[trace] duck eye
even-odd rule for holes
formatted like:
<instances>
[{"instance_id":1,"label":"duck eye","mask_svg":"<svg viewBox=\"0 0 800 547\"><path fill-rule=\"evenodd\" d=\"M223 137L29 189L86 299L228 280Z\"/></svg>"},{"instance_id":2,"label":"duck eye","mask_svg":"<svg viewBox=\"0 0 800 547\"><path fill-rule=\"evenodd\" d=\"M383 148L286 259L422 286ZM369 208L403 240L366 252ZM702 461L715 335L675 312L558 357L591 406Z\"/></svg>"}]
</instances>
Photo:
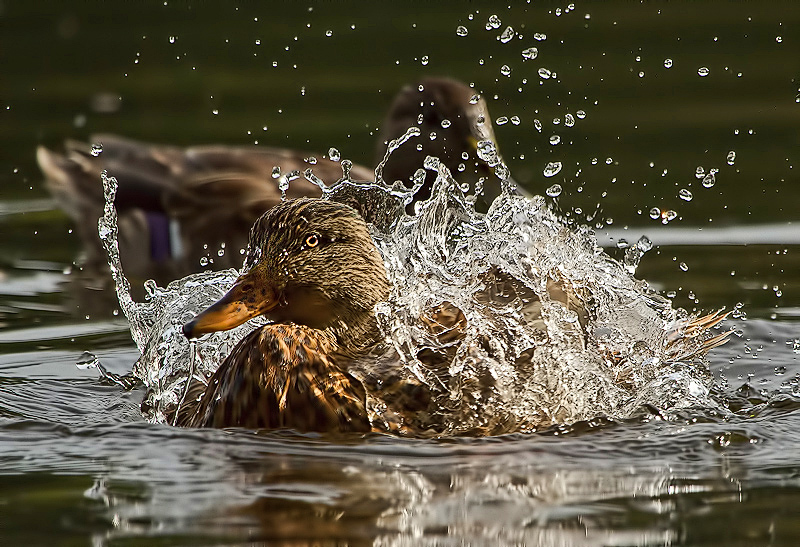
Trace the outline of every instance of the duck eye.
<instances>
[{"instance_id":1,"label":"duck eye","mask_svg":"<svg viewBox=\"0 0 800 547\"><path fill-rule=\"evenodd\" d=\"M315 247L319 244L320 240L319 236L316 234L311 234L306 237L305 241L305 245L309 248L311 248Z\"/></svg>"}]
</instances>

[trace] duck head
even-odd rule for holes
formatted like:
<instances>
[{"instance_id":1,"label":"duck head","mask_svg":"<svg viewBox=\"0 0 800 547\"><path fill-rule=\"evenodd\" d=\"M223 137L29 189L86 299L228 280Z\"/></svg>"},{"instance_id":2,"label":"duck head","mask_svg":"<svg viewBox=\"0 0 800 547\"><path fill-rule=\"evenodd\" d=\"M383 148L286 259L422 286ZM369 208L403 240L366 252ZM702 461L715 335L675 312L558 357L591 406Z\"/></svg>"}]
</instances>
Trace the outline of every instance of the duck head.
<instances>
[{"instance_id":1,"label":"duck head","mask_svg":"<svg viewBox=\"0 0 800 547\"><path fill-rule=\"evenodd\" d=\"M479 96L475 90L456 80L445 78L426 78L412 85L406 86L398 93L387 114L377 148L377 161L383 159L387 142L400 136L410 127L419 127L421 151L412 143L400 147L391 154L384 167L383 178L390 183L398 179L408 184L414 172L422 166L426 156L436 156L444 163L457 180L473 184L480 178L489 179L494 176L494 169L477 156L478 144L483 141L497 142L485 100ZM416 201L429 198L435 174L427 173L424 186L415 196ZM499 194L499 182L484 184L487 205ZM462 162L465 166L463 171L457 171ZM435 133L436 139L430 138Z\"/></svg>"},{"instance_id":2,"label":"duck head","mask_svg":"<svg viewBox=\"0 0 800 547\"><path fill-rule=\"evenodd\" d=\"M280 203L263 214L252 227L243 272L228 292L218 301L183 326L183 334L189 338L196 338L207 333L234 328L255 316L262 315L276 322L291 322L330 331L341 344L357 342L374 329L374 306L388 297L390 287L382 259L373 242L366 224L354 209L342 204L315 198L301 198Z\"/></svg>"}]
</instances>

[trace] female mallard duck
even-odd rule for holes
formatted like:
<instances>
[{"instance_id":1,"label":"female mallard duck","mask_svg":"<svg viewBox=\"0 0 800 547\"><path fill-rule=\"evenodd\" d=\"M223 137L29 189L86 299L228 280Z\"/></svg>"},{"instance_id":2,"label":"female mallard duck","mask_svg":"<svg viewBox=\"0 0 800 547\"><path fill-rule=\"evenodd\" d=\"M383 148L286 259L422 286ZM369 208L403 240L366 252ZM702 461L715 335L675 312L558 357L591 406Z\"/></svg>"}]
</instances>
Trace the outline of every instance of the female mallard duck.
<instances>
[{"instance_id":1,"label":"female mallard duck","mask_svg":"<svg viewBox=\"0 0 800 547\"><path fill-rule=\"evenodd\" d=\"M100 154L93 156L87 143L67 142L64 156L40 146L36 155L49 189L61 208L72 218L86 250L85 265L90 272L103 271L107 260L97 235L97 220L102 214L104 199L99 180L103 169L119 181L116 204L119 215L119 240L122 262L129 277L167 281L201 269L201 258L210 256L216 268L237 267L252 223L266 210L280 202L283 197L273 173L281 172L280 177L310 169L328 185L342 177L341 164L325 159L310 160L313 154L264 147L200 146L186 148L147 144L111 135L95 135L91 141L104 145ZM477 142L494 137L485 101L475 98L474 90L456 80L429 78L402 90L390 108L379 139L376 163L384 157L387 142L402 135L411 126L420 127L422 151L409 144L395 151L384 168L385 181L409 181L427 155L438 156L461 182L471 182L489 175L490 168L476 156ZM320 188L301 177L289 183L285 197L320 196ZM373 180L373 170L355 165L350 173L353 180ZM487 203L499 193L500 183L483 184ZM432 180L430 173L426 185L418 194L418 199L429 197ZM435 131L437 139L428 138ZM460 162L466 166L459 172Z\"/></svg>"},{"instance_id":2,"label":"female mallard duck","mask_svg":"<svg viewBox=\"0 0 800 547\"><path fill-rule=\"evenodd\" d=\"M192 338L235 327L260 314L274 321L244 336L204 385L199 380L189 385L184 401L171 418L176 425L199 427L287 428L302 431L341 432L385 431L408 435L435 435L441 433L442 423L436 416L437 389L404 374L390 343L385 348L374 313L375 305L388 299L391 288L384 265L365 222L353 208L340 203L314 198L301 198L280 203L263 214L252 227L243 273L223 297L182 327L186 337ZM468 323L464 314L453 305L445 303L434 310L423 311L422 323L436 343L422 348L415 357L428 369L448 370ZM666 339L665 357L679 359L700 355L725 341L728 332L712 337L705 332L725 317L716 314L678 324ZM592 313L591 297L565 281L553 281L547 286L548 299L576 312L581 329L585 329ZM485 291L475 294L477 301L513 299L515 291L526 290L497 268L484 273ZM465 433L479 435L504 433L517 430L520 424L502 418ZM523 315L533 327L542 320L541 301L529 290ZM384 410L371 422L366 400L367 392L381 401ZM490 389L493 381L489 375L473 386L475 390Z\"/></svg>"},{"instance_id":3,"label":"female mallard duck","mask_svg":"<svg viewBox=\"0 0 800 547\"><path fill-rule=\"evenodd\" d=\"M278 204L261 216L253 226L243 274L223 297L184 326L183 333L190 338L235 327L256 316L263 315L275 321L254 331L241 340L212 376L204 393L193 405L178 410L177 424L200 427L290 428L302 431L369 431L371 427L365 407L365 390L359 381L347 372L347 362L369 351L379 338L373 307L388 297L390 288L382 260L364 222L354 210L345 205L313 198L301 198Z\"/></svg>"}]
</instances>

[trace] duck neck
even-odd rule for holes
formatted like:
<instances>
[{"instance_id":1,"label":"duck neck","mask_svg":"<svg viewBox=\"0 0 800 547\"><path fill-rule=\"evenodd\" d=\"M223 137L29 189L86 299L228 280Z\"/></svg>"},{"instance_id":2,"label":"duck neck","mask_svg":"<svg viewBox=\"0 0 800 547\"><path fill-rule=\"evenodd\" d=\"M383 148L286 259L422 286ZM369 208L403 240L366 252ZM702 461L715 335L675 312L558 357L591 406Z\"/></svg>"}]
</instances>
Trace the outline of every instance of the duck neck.
<instances>
[{"instance_id":1,"label":"duck neck","mask_svg":"<svg viewBox=\"0 0 800 547\"><path fill-rule=\"evenodd\" d=\"M377 324L377 321L372 310L364 310L349 317L339 317L337 321L327 329L335 338L341 350L345 350L349 353L356 354L364 352L378 341L380 337L380 331Z\"/></svg>"}]
</instances>

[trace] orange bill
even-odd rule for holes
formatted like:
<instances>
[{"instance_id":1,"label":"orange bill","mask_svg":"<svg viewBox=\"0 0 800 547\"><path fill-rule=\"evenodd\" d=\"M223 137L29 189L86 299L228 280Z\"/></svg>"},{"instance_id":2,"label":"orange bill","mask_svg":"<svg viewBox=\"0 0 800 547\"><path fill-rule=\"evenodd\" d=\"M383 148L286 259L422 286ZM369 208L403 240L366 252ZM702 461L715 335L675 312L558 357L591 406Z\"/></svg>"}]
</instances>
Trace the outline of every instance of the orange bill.
<instances>
[{"instance_id":1,"label":"orange bill","mask_svg":"<svg viewBox=\"0 0 800 547\"><path fill-rule=\"evenodd\" d=\"M232 329L252 318L270 311L278 305L278 299L273 289L263 287L263 281L256 283L252 278L251 271L239 278L230 290L220 299L183 326L183 334L190 339L199 337L208 333Z\"/></svg>"}]
</instances>

